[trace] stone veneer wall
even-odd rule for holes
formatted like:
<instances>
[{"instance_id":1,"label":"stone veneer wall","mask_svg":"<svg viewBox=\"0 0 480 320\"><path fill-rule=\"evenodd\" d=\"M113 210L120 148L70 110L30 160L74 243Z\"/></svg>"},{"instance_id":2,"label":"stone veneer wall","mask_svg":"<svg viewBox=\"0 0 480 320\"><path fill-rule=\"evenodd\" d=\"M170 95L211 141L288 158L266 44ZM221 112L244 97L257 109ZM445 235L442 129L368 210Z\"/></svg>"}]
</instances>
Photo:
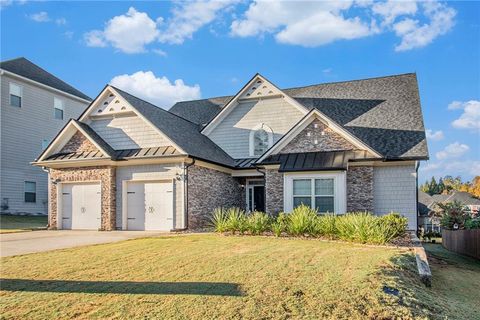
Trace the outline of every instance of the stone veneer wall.
<instances>
[{"instance_id":1,"label":"stone veneer wall","mask_svg":"<svg viewBox=\"0 0 480 320\"><path fill-rule=\"evenodd\" d=\"M311 123L287 144L280 152L283 153L292 153L311 152L324 151L347 150L357 149L354 145L316 118L312 123ZM318 128L314 128L316 124ZM310 137L306 135L310 133ZM314 144L316 140L318 144Z\"/></svg>"},{"instance_id":2,"label":"stone veneer wall","mask_svg":"<svg viewBox=\"0 0 480 320\"><path fill-rule=\"evenodd\" d=\"M284 182L284 174L279 172L275 169L265 169L265 178L266 200L266 211L267 213L275 215L284 210L283 202Z\"/></svg>"},{"instance_id":3,"label":"stone veneer wall","mask_svg":"<svg viewBox=\"0 0 480 320\"><path fill-rule=\"evenodd\" d=\"M77 182L100 181L101 185L101 230L115 230L115 211L116 199L115 195L116 187L116 168L103 166L104 167L83 167L77 168L55 169L50 169L50 179L60 182ZM51 188L50 192L51 196L50 201L49 226L49 229L57 229L57 184L50 183Z\"/></svg>"},{"instance_id":4,"label":"stone veneer wall","mask_svg":"<svg viewBox=\"0 0 480 320\"><path fill-rule=\"evenodd\" d=\"M241 187L240 182L229 174L212 169L194 165L188 168L188 190L188 229L197 229L208 226L210 216L214 209L218 207L236 207L245 208L245 190Z\"/></svg>"},{"instance_id":5,"label":"stone veneer wall","mask_svg":"<svg viewBox=\"0 0 480 320\"><path fill-rule=\"evenodd\" d=\"M81 132L77 131L72 137L65 145L60 152L63 153L75 152L79 152L98 151L98 150L94 144L84 136Z\"/></svg>"},{"instance_id":6,"label":"stone veneer wall","mask_svg":"<svg viewBox=\"0 0 480 320\"><path fill-rule=\"evenodd\" d=\"M374 186L373 167L369 166L350 166L347 171L347 212L363 211L374 212Z\"/></svg>"}]
</instances>

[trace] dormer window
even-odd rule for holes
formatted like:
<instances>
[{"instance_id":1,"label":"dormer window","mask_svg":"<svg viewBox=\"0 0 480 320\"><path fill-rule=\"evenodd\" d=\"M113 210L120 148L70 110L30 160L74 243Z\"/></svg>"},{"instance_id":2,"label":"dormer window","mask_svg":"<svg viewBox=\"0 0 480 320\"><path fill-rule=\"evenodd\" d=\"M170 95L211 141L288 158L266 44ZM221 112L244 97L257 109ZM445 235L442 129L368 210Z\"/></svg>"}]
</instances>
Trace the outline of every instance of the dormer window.
<instances>
[{"instance_id":1,"label":"dormer window","mask_svg":"<svg viewBox=\"0 0 480 320\"><path fill-rule=\"evenodd\" d=\"M265 153L273 144L273 132L270 127L262 123L253 129L250 134L250 156L258 157Z\"/></svg>"}]
</instances>

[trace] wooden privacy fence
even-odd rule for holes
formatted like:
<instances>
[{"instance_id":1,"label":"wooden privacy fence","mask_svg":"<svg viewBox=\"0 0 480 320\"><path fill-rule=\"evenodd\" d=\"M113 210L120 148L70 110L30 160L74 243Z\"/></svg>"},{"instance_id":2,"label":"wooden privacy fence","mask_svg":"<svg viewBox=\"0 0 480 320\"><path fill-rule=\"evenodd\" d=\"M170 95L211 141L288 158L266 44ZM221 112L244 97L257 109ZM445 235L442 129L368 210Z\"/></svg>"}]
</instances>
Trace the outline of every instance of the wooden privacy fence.
<instances>
[{"instance_id":1,"label":"wooden privacy fence","mask_svg":"<svg viewBox=\"0 0 480 320\"><path fill-rule=\"evenodd\" d=\"M447 249L454 252L464 255L470 256L480 260L480 229L473 229L471 230L442 230L442 245Z\"/></svg>"}]
</instances>

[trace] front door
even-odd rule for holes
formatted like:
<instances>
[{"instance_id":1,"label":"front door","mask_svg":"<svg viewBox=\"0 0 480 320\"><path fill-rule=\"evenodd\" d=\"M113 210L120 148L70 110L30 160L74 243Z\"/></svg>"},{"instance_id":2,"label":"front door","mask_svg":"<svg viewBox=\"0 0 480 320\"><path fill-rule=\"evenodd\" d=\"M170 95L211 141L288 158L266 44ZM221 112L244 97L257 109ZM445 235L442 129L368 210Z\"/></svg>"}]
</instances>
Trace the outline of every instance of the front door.
<instances>
[{"instance_id":1,"label":"front door","mask_svg":"<svg viewBox=\"0 0 480 320\"><path fill-rule=\"evenodd\" d=\"M248 183L247 194L247 211L251 212L255 211L259 211L264 212L265 210L265 188L262 181L251 181Z\"/></svg>"}]
</instances>

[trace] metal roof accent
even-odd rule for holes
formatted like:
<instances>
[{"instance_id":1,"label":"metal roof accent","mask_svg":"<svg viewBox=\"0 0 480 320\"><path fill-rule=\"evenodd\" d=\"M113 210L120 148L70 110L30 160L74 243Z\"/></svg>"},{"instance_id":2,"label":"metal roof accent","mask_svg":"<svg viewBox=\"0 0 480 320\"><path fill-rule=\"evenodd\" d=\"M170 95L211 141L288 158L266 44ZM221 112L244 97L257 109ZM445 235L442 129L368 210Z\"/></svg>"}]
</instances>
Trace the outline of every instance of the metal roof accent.
<instances>
[{"instance_id":1,"label":"metal roof accent","mask_svg":"<svg viewBox=\"0 0 480 320\"><path fill-rule=\"evenodd\" d=\"M141 158L157 158L180 155L182 154L175 148L171 146L164 146L160 147L141 148L133 149L115 150L115 160L125 160ZM90 151L88 152L81 152L59 153L53 155L44 160L48 161L63 160L98 159L107 159L100 151Z\"/></svg>"},{"instance_id":2,"label":"metal roof accent","mask_svg":"<svg viewBox=\"0 0 480 320\"><path fill-rule=\"evenodd\" d=\"M361 150L345 150L343 151L315 152L299 153L276 154L269 157L262 162L261 165L272 164L280 164L279 172L302 171L342 170L346 170L348 166L348 162L352 160L368 159L367 151Z\"/></svg>"},{"instance_id":3,"label":"metal roof accent","mask_svg":"<svg viewBox=\"0 0 480 320\"><path fill-rule=\"evenodd\" d=\"M254 158L245 158L241 159L235 159L234 162L234 167L237 168L243 169L250 168L254 168L256 167L252 164L258 159Z\"/></svg>"}]
</instances>

